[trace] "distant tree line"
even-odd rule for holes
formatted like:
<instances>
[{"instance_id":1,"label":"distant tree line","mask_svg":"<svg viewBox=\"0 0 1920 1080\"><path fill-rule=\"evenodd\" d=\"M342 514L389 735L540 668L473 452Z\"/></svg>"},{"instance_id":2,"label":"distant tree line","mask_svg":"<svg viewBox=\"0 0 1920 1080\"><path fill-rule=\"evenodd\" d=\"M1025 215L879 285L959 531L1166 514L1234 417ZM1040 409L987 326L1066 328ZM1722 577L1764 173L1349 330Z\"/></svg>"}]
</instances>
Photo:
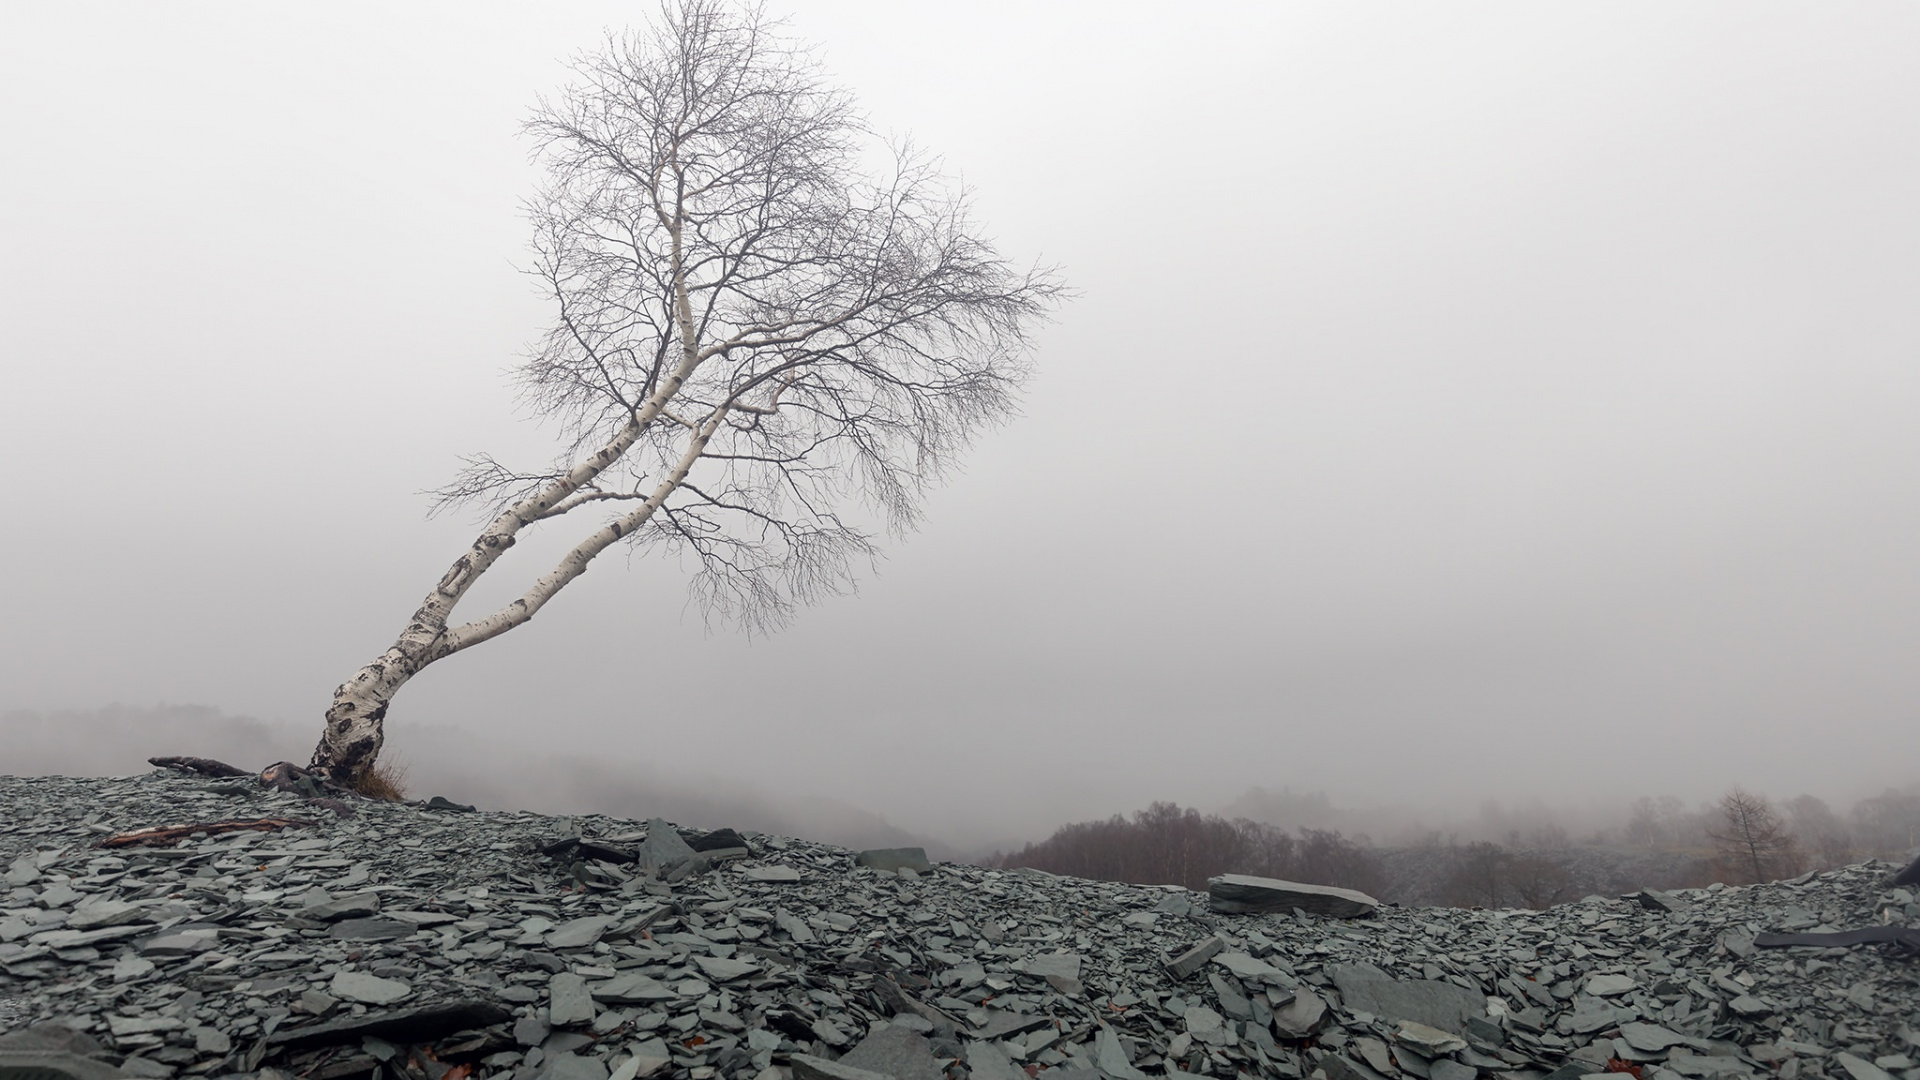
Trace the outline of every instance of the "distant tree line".
<instances>
[{"instance_id":1,"label":"distant tree line","mask_svg":"<svg viewBox=\"0 0 1920 1080\"><path fill-rule=\"evenodd\" d=\"M1239 873L1376 892L1386 881L1381 861L1365 840L1348 839L1336 831L1301 828L1297 832L1243 819L1231 820L1167 802L1157 802L1131 816L1064 825L1047 839L1010 853L995 853L985 864L1005 868L1024 867L1079 877L1147 885L1168 884L1204 891L1209 878L1228 873Z\"/></svg>"},{"instance_id":2,"label":"distant tree line","mask_svg":"<svg viewBox=\"0 0 1920 1080\"><path fill-rule=\"evenodd\" d=\"M1208 879L1229 872L1360 889L1384 900L1490 908L1545 908L1597 892L1770 881L1877 857L1904 860L1920 842L1920 787L1863 799L1844 818L1815 796L1803 795L1780 803L1736 787L1717 802L1690 809L1673 797L1635 801L1628 824L1578 843L1553 824L1508 831L1504 842L1461 842L1433 833L1409 847L1377 849L1364 837L1349 838L1332 829L1294 829L1157 802L1132 815L1064 825L1045 840L984 860L988 866L1030 868L1091 879L1206 888Z\"/></svg>"}]
</instances>

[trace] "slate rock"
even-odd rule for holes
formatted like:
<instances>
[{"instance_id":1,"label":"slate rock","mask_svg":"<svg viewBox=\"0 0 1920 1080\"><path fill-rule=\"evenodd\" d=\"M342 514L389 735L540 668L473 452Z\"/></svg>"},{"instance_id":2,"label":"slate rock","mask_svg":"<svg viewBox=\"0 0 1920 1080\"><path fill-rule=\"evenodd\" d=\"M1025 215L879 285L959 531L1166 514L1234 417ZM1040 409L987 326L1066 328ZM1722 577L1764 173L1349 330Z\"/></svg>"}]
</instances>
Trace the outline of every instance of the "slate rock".
<instances>
[{"instance_id":1,"label":"slate rock","mask_svg":"<svg viewBox=\"0 0 1920 1080\"><path fill-rule=\"evenodd\" d=\"M1165 962L1165 968L1175 979L1183 979L1200 970L1212 958L1223 950L1224 944L1219 937L1208 937L1194 944Z\"/></svg>"},{"instance_id":2,"label":"slate rock","mask_svg":"<svg viewBox=\"0 0 1920 1080\"><path fill-rule=\"evenodd\" d=\"M558 925L546 933L544 940L549 947L556 949L577 949L593 946L617 921L613 916L595 915L572 919Z\"/></svg>"},{"instance_id":3,"label":"slate rock","mask_svg":"<svg viewBox=\"0 0 1920 1080\"><path fill-rule=\"evenodd\" d=\"M383 978L363 972L343 971L336 973L329 986L329 993L336 998L371 1005L386 1005L402 999L411 994L411 987L405 982Z\"/></svg>"},{"instance_id":4,"label":"slate rock","mask_svg":"<svg viewBox=\"0 0 1920 1080\"><path fill-rule=\"evenodd\" d=\"M758 973L761 969L757 963L738 959L709 956L699 956L692 958L700 970L716 982L727 982L743 978Z\"/></svg>"},{"instance_id":5,"label":"slate rock","mask_svg":"<svg viewBox=\"0 0 1920 1080\"><path fill-rule=\"evenodd\" d=\"M1291 1039L1305 1039L1317 1033L1326 1022L1328 1014L1327 1003L1314 991L1305 987L1294 990L1294 996L1291 1001L1273 1010L1272 1028L1280 1037Z\"/></svg>"},{"instance_id":6,"label":"slate rock","mask_svg":"<svg viewBox=\"0 0 1920 1080\"><path fill-rule=\"evenodd\" d=\"M1486 998L1481 993L1438 980L1398 980L1371 964L1349 964L1332 967L1329 975L1341 994L1342 1003L1349 1010L1361 1010L1395 1021L1408 1020L1457 1035L1463 1034L1467 1018L1485 1016Z\"/></svg>"},{"instance_id":7,"label":"slate rock","mask_svg":"<svg viewBox=\"0 0 1920 1080\"><path fill-rule=\"evenodd\" d=\"M688 846L696 853L701 853L731 849L751 849L745 837L733 828L722 828L704 834L693 840Z\"/></svg>"},{"instance_id":8,"label":"slate rock","mask_svg":"<svg viewBox=\"0 0 1920 1080\"><path fill-rule=\"evenodd\" d=\"M1479 1072L1474 1067L1448 1058L1439 1058L1428 1064L1429 1080L1476 1080Z\"/></svg>"},{"instance_id":9,"label":"slate rock","mask_svg":"<svg viewBox=\"0 0 1920 1080\"><path fill-rule=\"evenodd\" d=\"M888 849L870 849L859 852L855 858L856 865L871 868L886 873L896 873L903 868L919 873L930 873L933 867L922 847L904 847Z\"/></svg>"},{"instance_id":10,"label":"slate rock","mask_svg":"<svg viewBox=\"0 0 1920 1080\"><path fill-rule=\"evenodd\" d=\"M556 1054L549 1054L542 1062L534 1076L540 1080L609 1080L610 1073L605 1063L594 1057L582 1056L569 1051Z\"/></svg>"},{"instance_id":11,"label":"slate rock","mask_svg":"<svg viewBox=\"0 0 1920 1080\"><path fill-rule=\"evenodd\" d=\"M399 1044L424 1043L456 1032L503 1023L512 1017L508 1011L494 1003L476 999L463 998L400 1009L370 1011L364 1015L276 1031L265 1040L274 1046L297 1050L326 1046L357 1045L363 1038L375 1037Z\"/></svg>"},{"instance_id":12,"label":"slate rock","mask_svg":"<svg viewBox=\"0 0 1920 1080\"><path fill-rule=\"evenodd\" d=\"M1276 968L1264 961L1242 952L1224 952L1213 957L1211 962L1225 969L1241 980L1252 982L1277 982L1285 979L1284 975Z\"/></svg>"},{"instance_id":13,"label":"slate rock","mask_svg":"<svg viewBox=\"0 0 1920 1080\"><path fill-rule=\"evenodd\" d=\"M596 1015L593 996L589 994L585 980L581 975L571 972L560 972L552 975L549 981L549 1023L556 1026L591 1023Z\"/></svg>"},{"instance_id":14,"label":"slate rock","mask_svg":"<svg viewBox=\"0 0 1920 1080\"><path fill-rule=\"evenodd\" d=\"M1099 1027L1095 1042L1095 1063L1101 1075L1111 1080L1147 1080L1146 1074L1134 1066L1127 1056L1124 1047L1115 1032L1104 1024Z\"/></svg>"},{"instance_id":15,"label":"slate rock","mask_svg":"<svg viewBox=\"0 0 1920 1080\"><path fill-rule=\"evenodd\" d=\"M1893 1080L1889 1073L1874 1063L1847 1052L1842 1052L1835 1055L1835 1060L1846 1072L1852 1080Z\"/></svg>"},{"instance_id":16,"label":"slate rock","mask_svg":"<svg viewBox=\"0 0 1920 1080\"><path fill-rule=\"evenodd\" d=\"M123 1075L103 1058L106 1052L99 1042L86 1034L56 1023L46 1023L0 1035L0 1076L21 1078L27 1080L66 1078L73 1080L109 1080Z\"/></svg>"},{"instance_id":17,"label":"slate rock","mask_svg":"<svg viewBox=\"0 0 1920 1080\"><path fill-rule=\"evenodd\" d=\"M595 1000L612 1004L635 1004L674 1000L678 996L672 988L645 974L630 972L604 981L591 984L588 989Z\"/></svg>"},{"instance_id":18,"label":"slate rock","mask_svg":"<svg viewBox=\"0 0 1920 1080\"><path fill-rule=\"evenodd\" d=\"M1015 1066L1005 1051L998 1043L987 1040L967 1042L966 1047L966 1058L971 1080L1026 1080L1026 1073Z\"/></svg>"},{"instance_id":19,"label":"slate rock","mask_svg":"<svg viewBox=\"0 0 1920 1080\"><path fill-rule=\"evenodd\" d=\"M1598 974L1589 978L1584 987L1586 993L1601 997L1610 997L1628 993L1637 988L1638 982L1631 975L1617 974Z\"/></svg>"},{"instance_id":20,"label":"slate rock","mask_svg":"<svg viewBox=\"0 0 1920 1080\"><path fill-rule=\"evenodd\" d=\"M1321 1060L1319 1067L1328 1080L1384 1080L1383 1075L1369 1066L1355 1061L1343 1054L1335 1053L1328 1055Z\"/></svg>"},{"instance_id":21,"label":"slate rock","mask_svg":"<svg viewBox=\"0 0 1920 1080\"><path fill-rule=\"evenodd\" d=\"M438 811L470 813L477 812L477 808L473 805L457 803L442 796L436 795L431 797L426 801L425 809Z\"/></svg>"},{"instance_id":22,"label":"slate rock","mask_svg":"<svg viewBox=\"0 0 1920 1080\"><path fill-rule=\"evenodd\" d=\"M887 1075L845 1065L839 1062L804 1054L794 1054L789 1057L793 1080L891 1080Z\"/></svg>"},{"instance_id":23,"label":"slate rock","mask_svg":"<svg viewBox=\"0 0 1920 1080\"><path fill-rule=\"evenodd\" d=\"M637 852L635 862L643 868L662 871L676 869L690 864L696 857L696 853L672 826L662 819L654 818L647 823L647 836Z\"/></svg>"},{"instance_id":24,"label":"slate rock","mask_svg":"<svg viewBox=\"0 0 1920 1080\"><path fill-rule=\"evenodd\" d=\"M935 1060L929 1041L922 1035L898 1026L889 1025L877 1028L837 1061L841 1065L893 1077L897 1080L945 1080L940 1064Z\"/></svg>"},{"instance_id":25,"label":"slate rock","mask_svg":"<svg viewBox=\"0 0 1920 1080\"><path fill-rule=\"evenodd\" d=\"M333 923L328 930L328 936L340 940L367 941L387 941L410 937L415 931L415 926L408 922L390 918L378 917L374 918L344 918Z\"/></svg>"},{"instance_id":26,"label":"slate rock","mask_svg":"<svg viewBox=\"0 0 1920 1080\"><path fill-rule=\"evenodd\" d=\"M376 892L366 892L345 897L325 900L301 908L298 912L299 917L322 922L333 922L339 920L372 916L380 912L380 895Z\"/></svg>"},{"instance_id":27,"label":"slate rock","mask_svg":"<svg viewBox=\"0 0 1920 1080\"><path fill-rule=\"evenodd\" d=\"M75 930L87 930L126 925L133 923L151 921L147 916L147 909L135 904L113 900L109 900L78 907L66 920L67 928Z\"/></svg>"},{"instance_id":28,"label":"slate rock","mask_svg":"<svg viewBox=\"0 0 1920 1080\"><path fill-rule=\"evenodd\" d=\"M764 883L798 883L802 878L797 868L785 865L770 865L772 866L750 867L741 870L742 875L751 880Z\"/></svg>"},{"instance_id":29,"label":"slate rock","mask_svg":"<svg viewBox=\"0 0 1920 1080\"><path fill-rule=\"evenodd\" d=\"M1359 891L1236 874L1227 874L1208 880L1212 911L1230 913L1290 912L1297 908L1311 914L1342 918L1354 918L1372 914L1379 902Z\"/></svg>"},{"instance_id":30,"label":"slate rock","mask_svg":"<svg viewBox=\"0 0 1920 1080\"><path fill-rule=\"evenodd\" d=\"M1635 1021L1620 1024L1621 1037L1634 1049L1650 1053L1660 1052L1689 1041L1687 1037L1655 1024Z\"/></svg>"},{"instance_id":31,"label":"slate rock","mask_svg":"<svg viewBox=\"0 0 1920 1080\"><path fill-rule=\"evenodd\" d=\"M1465 1050L1469 1046L1465 1040L1457 1035L1412 1020L1403 1020L1393 1033L1394 1041L1403 1045L1428 1058L1435 1058Z\"/></svg>"}]
</instances>

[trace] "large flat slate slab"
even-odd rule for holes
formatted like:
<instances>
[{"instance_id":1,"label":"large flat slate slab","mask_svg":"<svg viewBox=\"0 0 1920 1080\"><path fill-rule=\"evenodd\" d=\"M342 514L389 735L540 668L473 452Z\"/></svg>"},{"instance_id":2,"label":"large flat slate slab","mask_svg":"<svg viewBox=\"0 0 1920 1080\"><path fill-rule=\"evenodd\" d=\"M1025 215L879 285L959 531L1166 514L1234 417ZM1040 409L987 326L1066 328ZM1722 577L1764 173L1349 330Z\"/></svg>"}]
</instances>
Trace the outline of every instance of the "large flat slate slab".
<instances>
[{"instance_id":1,"label":"large flat slate slab","mask_svg":"<svg viewBox=\"0 0 1920 1080\"><path fill-rule=\"evenodd\" d=\"M1298 908L1312 914L1342 918L1353 918L1368 915L1378 908L1378 900L1354 890L1228 873L1209 880L1209 890L1212 909L1217 912L1234 913L1290 912Z\"/></svg>"}]
</instances>

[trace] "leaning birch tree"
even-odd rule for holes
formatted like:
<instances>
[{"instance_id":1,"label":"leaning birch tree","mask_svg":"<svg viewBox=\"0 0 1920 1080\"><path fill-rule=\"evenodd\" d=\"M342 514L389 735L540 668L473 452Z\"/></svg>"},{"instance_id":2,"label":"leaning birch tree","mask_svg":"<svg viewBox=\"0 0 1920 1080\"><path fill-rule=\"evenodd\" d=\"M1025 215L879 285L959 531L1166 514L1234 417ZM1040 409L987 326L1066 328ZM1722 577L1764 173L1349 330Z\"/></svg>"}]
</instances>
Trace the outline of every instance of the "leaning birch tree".
<instances>
[{"instance_id":1,"label":"leaning birch tree","mask_svg":"<svg viewBox=\"0 0 1920 1080\"><path fill-rule=\"evenodd\" d=\"M427 666L526 624L615 544L690 559L694 597L710 615L758 629L780 625L803 603L848 589L857 564L873 557L877 530L904 531L917 522L922 496L984 427L1008 418L1027 368L1029 334L1063 292L1051 271L1015 267L977 232L964 194L912 147L879 140L806 49L788 40L758 12L708 0L669 0L651 29L612 37L575 64L573 83L537 108L527 127L546 181L528 205L534 233L532 272L553 306L552 322L518 373L525 400L538 414L557 420L567 442L553 467L525 472L480 455L440 494L442 505L478 506L485 526L431 589L391 645L336 689L311 766L338 784L361 785L382 748L384 719L396 694ZM576 527L576 544L505 607L456 619L463 598L527 529Z\"/></svg>"}]
</instances>

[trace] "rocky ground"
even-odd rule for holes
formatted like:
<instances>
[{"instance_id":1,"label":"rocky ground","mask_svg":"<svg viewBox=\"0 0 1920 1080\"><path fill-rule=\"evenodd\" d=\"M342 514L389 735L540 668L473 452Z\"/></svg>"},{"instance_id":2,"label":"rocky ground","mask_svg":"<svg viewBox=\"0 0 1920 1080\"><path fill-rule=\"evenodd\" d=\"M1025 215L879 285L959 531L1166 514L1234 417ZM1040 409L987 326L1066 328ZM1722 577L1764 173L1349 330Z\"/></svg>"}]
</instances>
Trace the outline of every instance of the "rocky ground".
<instances>
[{"instance_id":1,"label":"rocky ground","mask_svg":"<svg viewBox=\"0 0 1920 1080\"><path fill-rule=\"evenodd\" d=\"M1920 905L1877 863L1767 886L1584 900L1539 912L1384 907L1362 918L1215 912L1206 895L873 855L772 836L682 833L665 824L354 802L350 815L248 783L158 773L126 779L0 778L0 1077L222 1075L590 1080L1097 1080L1185 1074L1350 1080L1559 1080L1623 1070L1642 1080L1720 1080L1774 1073L1784 1080L1920 1080L1920 964L1894 946L1758 948L1756 933L1920 923ZM300 819L309 825L194 835L166 844L100 845L132 829L239 819Z\"/></svg>"}]
</instances>

